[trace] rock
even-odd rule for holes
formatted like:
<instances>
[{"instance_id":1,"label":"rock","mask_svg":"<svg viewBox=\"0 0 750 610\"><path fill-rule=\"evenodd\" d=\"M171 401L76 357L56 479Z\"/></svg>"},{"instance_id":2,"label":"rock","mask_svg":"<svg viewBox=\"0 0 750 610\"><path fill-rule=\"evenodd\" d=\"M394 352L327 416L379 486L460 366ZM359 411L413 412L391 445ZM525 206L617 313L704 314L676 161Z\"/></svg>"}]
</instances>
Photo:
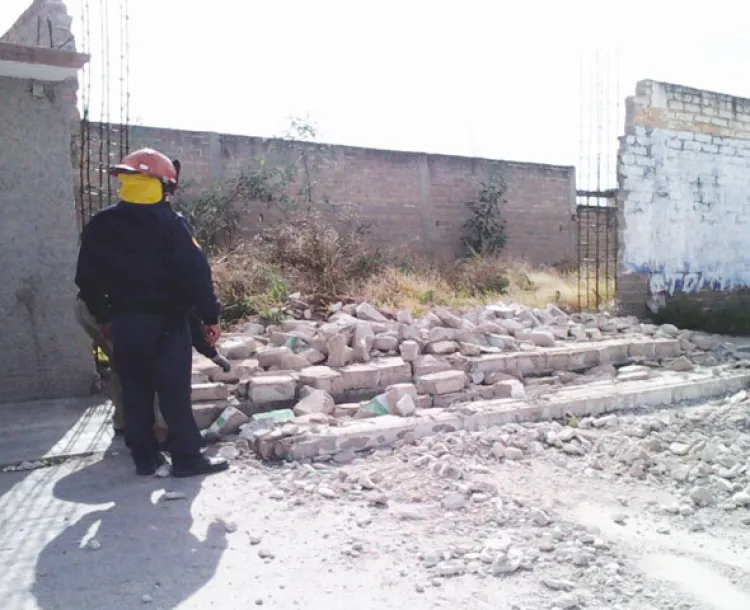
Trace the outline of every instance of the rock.
<instances>
[{"instance_id":1,"label":"rock","mask_svg":"<svg viewBox=\"0 0 750 610\"><path fill-rule=\"evenodd\" d=\"M692 488L689 495L694 504L698 506L708 506L715 503L715 498L708 488L697 486Z\"/></svg>"},{"instance_id":2,"label":"rock","mask_svg":"<svg viewBox=\"0 0 750 610\"><path fill-rule=\"evenodd\" d=\"M472 343L460 342L459 347L461 354L468 357L479 356L482 352L480 346Z\"/></svg>"},{"instance_id":3,"label":"rock","mask_svg":"<svg viewBox=\"0 0 750 610\"><path fill-rule=\"evenodd\" d=\"M414 415L416 412L416 406L412 397L408 395L401 397L397 403L395 408L393 409L392 413L399 416L404 417L408 417Z\"/></svg>"},{"instance_id":4,"label":"rock","mask_svg":"<svg viewBox=\"0 0 750 610\"><path fill-rule=\"evenodd\" d=\"M536 525L542 527L549 525L551 523L551 519L549 517L545 512L538 508L535 508L530 511L529 516L532 522Z\"/></svg>"},{"instance_id":5,"label":"rock","mask_svg":"<svg viewBox=\"0 0 750 610\"><path fill-rule=\"evenodd\" d=\"M446 561L443 561L437 564L434 569L437 574L442 577L449 577L458 575L464 573L464 566L463 561L457 560L450 560Z\"/></svg>"},{"instance_id":6,"label":"rock","mask_svg":"<svg viewBox=\"0 0 750 610\"><path fill-rule=\"evenodd\" d=\"M693 370L694 366L692 362L685 356L682 356L673 360L672 360L667 363L666 368L671 371L678 372L685 372Z\"/></svg>"},{"instance_id":7,"label":"rock","mask_svg":"<svg viewBox=\"0 0 750 610\"><path fill-rule=\"evenodd\" d=\"M219 416L207 429L202 432L206 438L214 438L237 433L242 425L247 423L251 420L246 414L234 407L230 406L223 410Z\"/></svg>"},{"instance_id":8,"label":"rock","mask_svg":"<svg viewBox=\"0 0 750 610\"><path fill-rule=\"evenodd\" d=\"M467 377L465 373L461 371L449 370L420 376L417 380L417 390L419 394L443 395L462 391L466 385Z\"/></svg>"},{"instance_id":9,"label":"rock","mask_svg":"<svg viewBox=\"0 0 750 610\"><path fill-rule=\"evenodd\" d=\"M420 351L419 344L415 341L407 340L402 343L399 348L399 351L404 361L409 362L415 361L420 355Z\"/></svg>"},{"instance_id":10,"label":"rock","mask_svg":"<svg viewBox=\"0 0 750 610\"><path fill-rule=\"evenodd\" d=\"M339 495L329 487L321 485L318 489L318 494L327 499L334 499Z\"/></svg>"},{"instance_id":11,"label":"rock","mask_svg":"<svg viewBox=\"0 0 750 610\"><path fill-rule=\"evenodd\" d=\"M295 355L288 347L267 347L261 349L256 353L256 357L261 367L265 369L273 367L281 367L282 361L282 357L286 356Z\"/></svg>"},{"instance_id":12,"label":"rock","mask_svg":"<svg viewBox=\"0 0 750 610\"><path fill-rule=\"evenodd\" d=\"M391 352L396 350L399 346L398 338L394 336L390 335L378 335L373 339L372 347L377 350L384 352Z\"/></svg>"},{"instance_id":13,"label":"rock","mask_svg":"<svg viewBox=\"0 0 750 610\"><path fill-rule=\"evenodd\" d=\"M519 460L523 458L524 454L522 450L518 448L514 447L505 447L503 457L508 460Z\"/></svg>"},{"instance_id":14,"label":"rock","mask_svg":"<svg viewBox=\"0 0 750 610\"><path fill-rule=\"evenodd\" d=\"M311 389L311 391L295 405L294 410L295 415L300 416L315 414L333 414L335 405L335 401L329 393L323 390L317 389Z\"/></svg>"},{"instance_id":15,"label":"rock","mask_svg":"<svg viewBox=\"0 0 750 610\"><path fill-rule=\"evenodd\" d=\"M451 354L459 351L459 344L454 341L438 341L440 342L430 343L426 346L425 351L428 354L442 355Z\"/></svg>"},{"instance_id":16,"label":"rock","mask_svg":"<svg viewBox=\"0 0 750 610\"><path fill-rule=\"evenodd\" d=\"M329 339L327 345L328 355L327 362L330 367L342 367L348 364L351 360L353 351L348 345L347 337L342 334L336 334Z\"/></svg>"},{"instance_id":17,"label":"rock","mask_svg":"<svg viewBox=\"0 0 750 610\"><path fill-rule=\"evenodd\" d=\"M141 596L141 602L144 604L149 604L153 602L153 597L147 594L145 594Z\"/></svg>"},{"instance_id":18,"label":"rock","mask_svg":"<svg viewBox=\"0 0 750 610\"><path fill-rule=\"evenodd\" d=\"M464 494L453 492L445 496L442 501L442 507L446 510L451 511L455 511L464 508L466 504L466 497Z\"/></svg>"},{"instance_id":19,"label":"rock","mask_svg":"<svg viewBox=\"0 0 750 610\"><path fill-rule=\"evenodd\" d=\"M101 549L102 545L101 544L97 539L93 538L87 542L86 547L87 548L91 550L97 550Z\"/></svg>"},{"instance_id":20,"label":"rock","mask_svg":"<svg viewBox=\"0 0 750 610\"><path fill-rule=\"evenodd\" d=\"M674 442L669 445L669 451L674 455L679 456L683 456L687 455L690 449L690 446L686 444L677 442Z\"/></svg>"},{"instance_id":21,"label":"rock","mask_svg":"<svg viewBox=\"0 0 750 610\"><path fill-rule=\"evenodd\" d=\"M356 316L361 319L376 322L385 322L389 320L369 303L363 302L356 307Z\"/></svg>"},{"instance_id":22,"label":"rock","mask_svg":"<svg viewBox=\"0 0 750 610\"><path fill-rule=\"evenodd\" d=\"M520 381L514 380L509 380L505 381L500 381L492 385L494 398L501 398L522 399L526 396L526 392L524 386Z\"/></svg>"},{"instance_id":23,"label":"rock","mask_svg":"<svg viewBox=\"0 0 750 610\"><path fill-rule=\"evenodd\" d=\"M434 310L434 315L436 315L442 323L451 328L458 329L462 328L463 321L461 317L458 316L443 308L438 308Z\"/></svg>"},{"instance_id":24,"label":"rock","mask_svg":"<svg viewBox=\"0 0 750 610\"><path fill-rule=\"evenodd\" d=\"M539 347L554 347L555 343L555 339L554 334L546 330L532 330L529 335L529 340Z\"/></svg>"},{"instance_id":25,"label":"rock","mask_svg":"<svg viewBox=\"0 0 750 610\"><path fill-rule=\"evenodd\" d=\"M409 311L403 310L399 310L396 316L397 322L401 324L412 324L413 319L412 315Z\"/></svg>"},{"instance_id":26,"label":"rock","mask_svg":"<svg viewBox=\"0 0 750 610\"><path fill-rule=\"evenodd\" d=\"M297 371L309 367L311 363L306 358L299 354L289 353L291 354L283 354L281 357L279 367L284 370L289 371Z\"/></svg>"}]
</instances>

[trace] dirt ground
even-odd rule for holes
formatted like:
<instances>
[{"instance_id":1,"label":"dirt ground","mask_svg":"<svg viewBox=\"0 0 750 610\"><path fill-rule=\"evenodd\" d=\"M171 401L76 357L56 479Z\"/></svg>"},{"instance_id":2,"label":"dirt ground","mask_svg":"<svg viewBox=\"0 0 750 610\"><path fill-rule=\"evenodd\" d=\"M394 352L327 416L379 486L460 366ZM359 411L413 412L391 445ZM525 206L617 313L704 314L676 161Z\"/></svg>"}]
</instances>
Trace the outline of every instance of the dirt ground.
<instances>
[{"instance_id":1,"label":"dirt ground","mask_svg":"<svg viewBox=\"0 0 750 610\"><path fill-rule=\"evenodd\" d=\"M350 463L264 465L230 444L219 449L234 459L231 472L200 481L134 477L128 456L117 445L106 455L35 470L0 474L0 594L5 609L117 610L122 608L201 609L279 608L384 610L465 607L474 609L747 610L750 605L750 405L745 393L711 404L593 420L509 426L473 433L457 433L426 439L416 444L353 459Z\"/></svg>"}]
</instances>

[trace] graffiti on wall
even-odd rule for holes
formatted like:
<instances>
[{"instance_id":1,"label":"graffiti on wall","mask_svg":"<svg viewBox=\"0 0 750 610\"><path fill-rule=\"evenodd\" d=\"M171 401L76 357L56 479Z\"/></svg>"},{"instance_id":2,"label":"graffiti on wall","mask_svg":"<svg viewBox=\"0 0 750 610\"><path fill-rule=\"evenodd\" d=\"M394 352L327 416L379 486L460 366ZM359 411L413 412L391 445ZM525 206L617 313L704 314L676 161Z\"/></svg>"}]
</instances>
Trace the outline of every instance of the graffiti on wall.
<instances>
[{"instance_id":1,"label":"graffiti on wall","mask_svg":"<svg viewBox=\"0 0 750 610\"><path fill-rule=\"evenodd\" d=\"M662 270L647 272L649 276L649 292L654 295L663 293L669 296L673 296L677 293L695 293L704 290L727 290L732 285L728 280L706 273L698 271L678 271L666 272Z\"/></svg>"},{"instance_id":2,"label":"graffiti on wall","mask_svg":"<svg viewBox=\"0 0 750 610\"><path fill-rule=\"evenodd\" d=\"M665 305L667 299L680 293L693 294L705 290L725 291L731 289L736 282L720 273L703 271L694 271L684 268L680 270L666 269L663 265L655 264L632 264L625 265L629 272L648 275L649 297L648 307L654 311Z\"/></svg>"}]
</instances>

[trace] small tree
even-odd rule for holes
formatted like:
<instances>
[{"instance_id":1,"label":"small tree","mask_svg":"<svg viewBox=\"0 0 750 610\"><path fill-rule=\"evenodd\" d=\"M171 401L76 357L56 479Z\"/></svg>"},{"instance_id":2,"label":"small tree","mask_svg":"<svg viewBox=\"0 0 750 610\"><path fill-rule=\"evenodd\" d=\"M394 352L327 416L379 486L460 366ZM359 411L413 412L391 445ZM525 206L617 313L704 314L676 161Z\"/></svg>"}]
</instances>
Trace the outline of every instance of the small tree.
<instances>
[{"instance_id":1,"label":"small tree","mask_svg":"<svg viewBox=\"0 0 750 610\"><path fill-rule=\"evenodd\" d=\"M480 256L496 254L502 250L506 243L505 221L502 217L500 206L506 202L505 195L508 186L502 176L492 175L487 182L482 182L479 196L477 201L471 201L466 204L470 212L470 216L464 226L467 233L463 241L468 256Z\"/></svg>"}]
</instances>

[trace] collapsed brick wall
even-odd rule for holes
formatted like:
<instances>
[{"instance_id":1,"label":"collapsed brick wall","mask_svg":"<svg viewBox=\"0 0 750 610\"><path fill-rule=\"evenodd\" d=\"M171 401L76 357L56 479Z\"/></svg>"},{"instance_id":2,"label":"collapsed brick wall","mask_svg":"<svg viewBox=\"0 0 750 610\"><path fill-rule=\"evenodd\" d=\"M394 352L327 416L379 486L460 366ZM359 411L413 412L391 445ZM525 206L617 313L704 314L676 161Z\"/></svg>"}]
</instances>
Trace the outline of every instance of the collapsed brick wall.
<instances>
[{"instance_id":1,"label":"collapsed brick wall","mask_svg":"<svg viewBox=\"0 0 750 610\"><path fill-rule=\"evenodd\" d=\"M750 284L750 268L747 264L747 228L750 221L750 100L681 86L646 80L638 83L635 96L628 99L625 134L621 140L619 159L619 218L622 267L618 295L623 308L634 313L642 312L647 303L653 311L678 294L693 294L707 289L717 294Z\"/></svg>"},{"instance_id":2,"label":"collapsed brick wall","mask_svg":"<svg viewBox=\"0 0 750 610\"><path fill-rule=\"evenodd\" d=\"M508 224L508 253L540 265L574 261L576 256L574 168L568 167L340 146L326 146L316 157L319 161L315 174L317 200L326 200L333 206L354 205L361 219L372 224L371 240L377 246L402 246L413 252L449 259L460 253L464 222L467 218L466 202L477 197L481 181L494 171L502 172L508 182L507 203L503 211ZM194 132L135 126L130 131L130 150L144 146L157 148L183 161L185 183L190 193L194 194L236 175L254 159L265 157L271 147L279 158L292 154L292 147L300 145L277 140L202 132ZM242 223L248 235L257 231L259 215L268 213L265 207L252 203Z\"/></svg>"}]
</instances>

